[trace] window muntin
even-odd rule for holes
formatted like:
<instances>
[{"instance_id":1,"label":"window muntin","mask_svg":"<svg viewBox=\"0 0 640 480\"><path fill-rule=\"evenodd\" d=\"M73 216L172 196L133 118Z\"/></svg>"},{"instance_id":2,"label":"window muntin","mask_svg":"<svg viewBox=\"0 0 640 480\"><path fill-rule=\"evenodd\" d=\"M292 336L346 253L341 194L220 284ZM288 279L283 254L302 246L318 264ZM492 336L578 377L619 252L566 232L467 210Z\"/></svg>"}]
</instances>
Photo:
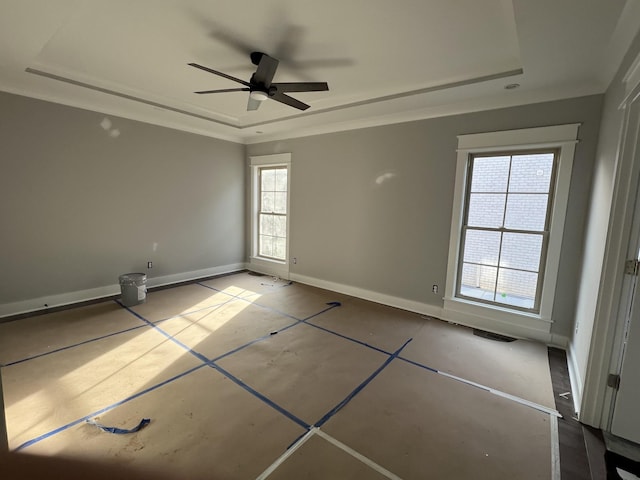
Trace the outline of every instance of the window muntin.
<instances>
[{"instance_id":1,"label":"window muntin","mask_svg":"<svg viewBox=\"0 0 640 480\"><path fill-rule=\"evenodd\" d=\"M504 154L474 154L469 157L467 186L463 219L456 290L456 296L490 304L538 313L540 309L540 301L549 234L551 202L558 154L556 150L542 151L512 152Z\"/></svg>"},{"instance_id":2,"label":"window muntin","mask_svg":"<svg viewBox=\"0 0 640 480\"><path fill-rule=\"evenodd\" d=\"M259 187L258 202L258 256L282 261L286 261L287 223L288 168L284 166L266 166L258 168L258 183Z\"/></svg>"}]
</instances>

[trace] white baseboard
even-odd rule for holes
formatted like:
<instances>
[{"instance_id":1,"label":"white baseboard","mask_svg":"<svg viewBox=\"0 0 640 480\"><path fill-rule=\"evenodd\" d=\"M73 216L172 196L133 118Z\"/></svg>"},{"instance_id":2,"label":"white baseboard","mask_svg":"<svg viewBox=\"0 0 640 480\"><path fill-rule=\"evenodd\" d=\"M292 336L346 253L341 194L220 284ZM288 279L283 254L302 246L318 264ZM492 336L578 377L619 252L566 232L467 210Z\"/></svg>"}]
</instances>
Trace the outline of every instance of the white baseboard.
<instances>
[{"instance_id":1,"label":"white baseboard","mask_svg":"<svg viewBox=\"0 0 640 480\"><path fill-rule=\"evenodd\" d=\"M566 337L502 322L491 319L461 315L457 312L448 311L444 308L416 301L406 299L352 286L329 281L290 272L290 280L352 296L413 312L438 318L442 320L470 327L519 338L535 340L550 346L566 349L569 341Z\"/></svg>"},{"instance_id":2,"label":"white baseboard","mask_svg":"<svg viewBox=\"0 0 640 480\"><path fill-rule=\"evenodd\" d=\"M104 298L120 294L120 284L113 284L107 286L41 297L12 303L0 304L0 318L39 311L44 309L65 306L87 301ZM151 277L147 279L147 287L163 286L232 272L245 269L246 263L238 263L193 271L173 274L157 277Z\"/></svg>"},{"instance_id":3,"label":"white baseboard","mask_svg":"<svg viewBox=\"0 0 640 480\"><path fill-rule=\"evenodd\" d=\"M574 410L577 414L577 418L580 418L580 414L584 385L579 373L579 369L576 360L575 354L572 343L569 343L567 350L567 362L572 393L572 397L574 406Z\"/></svg>"},{"instance_id":4,"label":"white baseboard","mask_svg":"<svg viewBox=\"0 0 640 480\"><path fill-rule=\"evenodd\" d=\"M156 277L147 278L147 286L150 288L169 285L182 282L197 280L203 278L230 273L245 269L247 268L246 263L238 263L233 264L192 271Z\"/></svg>"},{"instance_id":5,"label":"white baseboard","mask_svg":"<svg viewBox=\"0 0 640 480\"><path fill-rule=\"evenodd\" d=\"M290 280L324 289L329 290L386 305L417 313L431 316L441 318L442 308L420 302L405 299L398 297L388 295L377 292L339 283L328 281L293 273L290 273Z\"/></svg>"},{"instance_id":6,"label":"white baseboard","mask_svg":"<svg viewBox=\"0 0 640 480\"><path fill-rule=\"evenodd\" d=\"M276 261L268 260L256 257L251 257L246 268L259 273L280 278L285 280L289 280L289 267L287 263Z\"/></svg>"}]
</instances>

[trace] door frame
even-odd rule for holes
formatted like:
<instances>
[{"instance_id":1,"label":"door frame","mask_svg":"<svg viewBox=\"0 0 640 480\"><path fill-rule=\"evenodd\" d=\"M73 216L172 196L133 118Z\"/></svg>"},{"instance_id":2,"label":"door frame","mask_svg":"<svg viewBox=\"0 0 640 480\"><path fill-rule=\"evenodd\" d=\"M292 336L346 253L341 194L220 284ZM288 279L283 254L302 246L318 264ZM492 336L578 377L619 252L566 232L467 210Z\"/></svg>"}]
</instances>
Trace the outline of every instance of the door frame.
<instances>
[{"instance_id":1,"label":"door frame","mask_svg":"<svg viewBox=\"0 0 640 480\"><path fill-rule=\"evenodd\" d=\"M625 308L628 308L632 293L630 283L624 274L624 265L627 258L629 247L634 240L632 236L632 226L640 182L640 160L638 156L640 148L640 78L637 74L640 70L640 54L623 79L626 94L619 108L623 114L618 145L616 173L613 189L611 209L603 267L591 341L579 417L582 422L608 431L610 427L615 399L615 390L607 385L607 378L610 373L619 374L621 365L620 358L622 350L624 326L626 319Z\"/></svg>"}]
</instances>

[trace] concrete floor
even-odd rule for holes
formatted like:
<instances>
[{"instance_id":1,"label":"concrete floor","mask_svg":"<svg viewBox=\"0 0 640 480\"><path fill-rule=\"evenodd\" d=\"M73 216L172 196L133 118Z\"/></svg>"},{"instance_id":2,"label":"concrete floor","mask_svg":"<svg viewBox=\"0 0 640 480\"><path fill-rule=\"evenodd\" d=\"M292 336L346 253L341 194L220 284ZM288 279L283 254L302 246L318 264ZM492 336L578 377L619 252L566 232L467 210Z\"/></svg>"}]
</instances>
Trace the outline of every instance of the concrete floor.
<instances>
[{"instance_id":1,"label":"concrete floor","mask_svg":"<svg viewBox=\"0 0 640 480\"><path fill-rule=\"evenodd\" d=\"M558 478L556 416L546 345L520 340L506 344L475 336L470 329L320 289L242 273L149 293L145 303L127 309L113 301L0 324L0 356L10 448L21 453L91 461L163 478L288 479L442 478L531 479ZM115 436L85 422L89 420L124 429L134 426L143 418L151 418L150 424L136 433Z\"/></svg>"}]
</instances>

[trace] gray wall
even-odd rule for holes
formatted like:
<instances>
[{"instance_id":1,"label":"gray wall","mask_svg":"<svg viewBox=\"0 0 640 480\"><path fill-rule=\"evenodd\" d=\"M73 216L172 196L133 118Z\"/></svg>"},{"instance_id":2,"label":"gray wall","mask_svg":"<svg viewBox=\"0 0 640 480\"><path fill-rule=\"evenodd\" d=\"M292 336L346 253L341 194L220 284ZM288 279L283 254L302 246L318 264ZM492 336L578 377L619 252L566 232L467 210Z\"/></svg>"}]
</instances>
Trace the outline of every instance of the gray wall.
<instances>
[{"instance_id":1,"label":"gray wall","mask_svg":"<svg viewBox=\"0 0 640 480\"><path fill-rule=\"evenodd\" d=\"M116 284L119 274L131 271L146 271L146 261L154 261L154 268L148 271L150 277L179 273L244 262L245 168L245 146L110 116L111 126L107 131L99 125L106 115L0 92L0 223L2 227L0 238L0 304ZM115 128L121 133L118 137L110 136Z\"/></svg>"},{"instance_id":2,"label":"gray wall","mask_svg":"<svg viewBox=\"0 0 640 480\"><path fill-rule=\"evenodd\" d=\"M290 254L298 260L290 272L442 307L441 295L431 294L431 285L438 284L442 290L445 286L456 158L457 135L570 123L582 123L573 169L556 298L553 313L553 333L569 336L575 312L576 286L579 278L584 229L601 112L602 96L593 96L337 133L251 145L247 148L249 156L292 152L292 161Z\"/></svg>"}]
</instances>

